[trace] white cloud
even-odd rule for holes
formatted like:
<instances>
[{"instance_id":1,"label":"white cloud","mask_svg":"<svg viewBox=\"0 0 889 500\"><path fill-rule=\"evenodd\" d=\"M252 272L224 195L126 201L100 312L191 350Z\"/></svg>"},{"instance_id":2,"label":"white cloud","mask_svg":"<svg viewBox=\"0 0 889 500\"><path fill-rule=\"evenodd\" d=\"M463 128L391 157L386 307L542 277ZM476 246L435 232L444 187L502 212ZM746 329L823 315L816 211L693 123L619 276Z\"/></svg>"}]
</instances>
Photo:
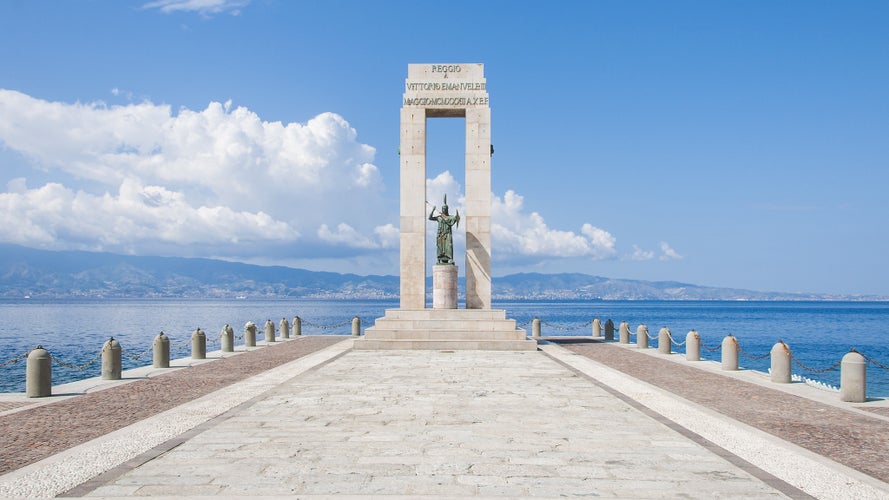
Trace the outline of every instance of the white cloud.
<instances>
[{"instance_id":1,"label":"white cloud","mask_svg":"<svg viewBox=\"0 0 889 500\"><path fill-rule=\"evenodd\" d=\"M585 256L597 259L611 258L614 254L616 239L606 231L588 224L583 224L580 234L570 231L553 229L548 226L541 215L535 212L529 214L523 213L523 197L509 189L502 198L494 196L492 206L492 233L498 253L502 252L508 254L539 257L574 257Z\"/></svg>"},{"instance_id":2,"label":"white cloud","mask_svg":"<svg viewBox=\"0 0 889 500\"><path fill-rule=\"evenodd\" d=\"M90 250L107 250L129 253L139 247L148 246L155 250L190 245L204 248L215 245L269 241L294 241L300 234L284 222L275 220L266 213L237 212L222 206L197 206L190 204L183 194L157 186L142 186L137 181L129 179L123 182L117 195L108 194L96 195L69 189L57 183L49 183L41 187L20 192L0 193L0 225L4 241L48 248L72 248Z\"/></svg>"},{"instance_id":3,"label":"white cloud","mask_svg":"<svg viewBox=\"0 0 889 500\"><path fill-rule=\"evenodd\" d=\"M653 259L655 257L655 253L652 251L647 251L643 250L637 245L633 243L633 253L625 257L626 260L641 261L645 261Z\"/></svg>"},{"instance_id":4,"label":"white cloud","mask_svg":"<svg viewBox=\"0 0 889 500\"><path fill-rule=\"evenodd\" d=\"M660 242L659 246L663 254L660 256L660 260L664 261L675 260L679 260L683 259L683 256L679 254L665 242Z\"/></svg>"},{"instance_id":5,"label":"white cloud","mask_svg":"<svg viewBox=\"0 0 889 500\"><path fill-rule=\"evenodd\" d=\"M154 0L143 5L143 9L158 9L164 13L170 13L180 11L193 11L205 15L216 14L224 12L229 12L233 15L240 15L240 9L248 5L251 0Z\"/></svg>"},{"instance_id":6,"label":"white cloud","mask_svg":"<svg viewBox=\"0 0 889 500\"><path fill-rule=\"evenodd\" d=\"M216 241L282 243L303 235L304 244L289 250L290 257L306 252L323 253L323 245L345 245L351 248L392 248L390 234L370 229L397 220L397 207L389 207L382 196L383 179L373 162L375 149L357 141L357 132L339 115L325 112L303 123L267 122L246 108L215 102L198 111L182 108L175 114L169 105L146 102L109 107L103 103L75 104L45 101L18 92L0 89L0 145L18 152L50 177L68 180L28 191L24 179L8 180L2 216L18 224L0 226L0 241L45 245L49 243L58 248L82 247L88 235L108 249L144 252L152 233L169 246L164 252L175 255L174 246ZM348 244L341 231L318 232L323 223L330 227L367 228L368 234L355 236L348 242L369 240L374 244ZM51 210L57 206L44 198L49 191L57 195L89 210L76 216L73 210ZM240 245L241 257L248 258L269 250L261 245ZM83 226L79 232L63 228Z\"/></svg>"}]
</instances>

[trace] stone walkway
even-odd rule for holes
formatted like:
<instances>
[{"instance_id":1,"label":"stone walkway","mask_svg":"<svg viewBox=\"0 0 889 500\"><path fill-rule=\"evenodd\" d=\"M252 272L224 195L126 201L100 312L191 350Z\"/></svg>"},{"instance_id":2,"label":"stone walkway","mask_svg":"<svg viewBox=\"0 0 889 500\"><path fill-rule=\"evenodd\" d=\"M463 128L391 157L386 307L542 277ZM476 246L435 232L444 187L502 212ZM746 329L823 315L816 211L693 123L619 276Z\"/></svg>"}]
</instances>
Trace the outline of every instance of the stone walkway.
<instances>
[{"instance_id":1,"label":"stone walkway","mask_svg":"<svg viewBox=\"0 0 889 500\"><path fill-rule=\"evenodd\" d=\"M326 347L319 345L288 362L226 384L224 388L159 411L160 400L131 398L122 413L157 413L0 477L0 497L30 496L120 497L190 497L296 496L302 498L395 497L479 498L589 496L624 498L889 498L888 484L757 428L758 420L741 421L744 414L773 416L771 394L734 385L732 379L610 344L559 345L543 343L538 352L432 351L351 351L349 339ZM819 424L818 433L830 434L849 423L845 410L794 400L788 410L839 412ZM255 351L262 354L296 348L309 338ZM76 407L90 401L84 396L71 399L70 413L87 412ZM190 380L198 385L210 384L193 367ZM200 373L211 380L235 365ZM677 379L695 380L682 395ZM842 459L829 448L822 455ZM140 381L118 388L132 391ZM23 415L41 408L32 408L8 416ZM886 455L870 459L884 465ZM680 395L658 388L658 383ZM797 429L801 437L811 430Z\"/></svg>"},{"instance_id":2,"label":"stone walkway","mask_svg":"<svg viewBox=\"0 0 889 500\"><path fill-rule=\"evenodd\" d=\"M383 495L506 496L594 496L644 498L671 496L752 498L781 497L779 492L714 453L639 412L539 352L352 351L335 362L284 383L253 404L234 413L166 453L85 494L92 496L138 496Z\"/></svg>"},{"instance_id":3,"label":"stone walkway","mask_svg":"<svg viewBox=\"0 0 889 500\"><path fill-rule=\"evenodd\" d=\"M884 482L889 482L889 422L782 392L737 380L718 374L704 372L692 366L679 364L641 353L634 349L611 344L591 343L564 343L565 347L577 353L725 415L740 422L744 423L872 476Z\"/></svg>"},{"instance_id":4,"label":"stone walkway","mask_svg":"<svg viewBox=\"0 0 889 500\"><path fill-rule=\"evenodd\" d=\"M0 474L6 473L101 436L213 392L239 381L341 341L344 337L305 336L288 342L283 342L183 369L173 369L162 375L52 403L24 409L20 411L0 416L0 429L4 430L0 443ZM15 403L7 403L7 407L14 407Z\"/></svg>"}]
</instances>

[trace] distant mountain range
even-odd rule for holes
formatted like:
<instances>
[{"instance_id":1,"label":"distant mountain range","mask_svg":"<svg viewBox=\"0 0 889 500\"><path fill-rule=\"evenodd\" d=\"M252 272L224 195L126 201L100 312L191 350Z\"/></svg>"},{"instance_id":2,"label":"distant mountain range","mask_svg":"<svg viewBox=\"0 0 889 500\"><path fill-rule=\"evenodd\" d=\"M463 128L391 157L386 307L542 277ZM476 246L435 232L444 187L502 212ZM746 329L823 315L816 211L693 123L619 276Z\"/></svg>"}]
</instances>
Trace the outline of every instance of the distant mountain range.
<instances>
[{"instance_id":1,"label":"distant mountain range","mask_svg":"<svg viewBox=\"0 0 889 500\"><path fill-rule=\"evenodd\" d=\"M76 251L46 251L0 243L0 298L167 298L265 298L396 299L399 292L398 276L361 275L311 271L280 266L261 266L199 258L146 257ZM684 283L613 279L576 273L562 274L523 273L493 278L494 300L889 300L889 297L765 292L700 286Z\"/></svg>"}]
</instances>

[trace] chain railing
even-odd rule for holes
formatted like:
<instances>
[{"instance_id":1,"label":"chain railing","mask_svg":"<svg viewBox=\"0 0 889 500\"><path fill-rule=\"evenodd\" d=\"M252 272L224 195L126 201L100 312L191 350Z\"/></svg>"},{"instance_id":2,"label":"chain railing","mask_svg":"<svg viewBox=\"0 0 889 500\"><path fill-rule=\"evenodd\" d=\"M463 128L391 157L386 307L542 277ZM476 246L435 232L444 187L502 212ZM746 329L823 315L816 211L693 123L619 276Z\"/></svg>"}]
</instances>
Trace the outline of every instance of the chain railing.
<instances>
[{"instance_id":1,"label":"chain railing","mask_svg":"<svg viewBox=\"0 0 889 500\"><path fill-rule=\"evenodd\" d=\"M67 363L62 360L51 353L49 355L52 361L61 366L69 369L73 369L77 370L82 371L88 368L97 362L101 357L102 354L101 351L91 359L85 363L80 365L76 365Z\"/></svg>"},{"instance_id":2,"label":"chain railing","mask_svg":"<svg viewBox=\"0 0 889 500\"><path fill-rule=\"evenodd\" d=\"M4 362L0 363L0 368L6 367L6 366L14 364L21 360L25 358L29 355L31 351L29 350L19 355Z\"/></svg>"},{"instance_id":3,"label":"chain railing","mask_svg":"<svg viewBox=\"0 0 889 500\"><path fill-rule=\"evenodd\" d=\"M565 326L554 324L541 320L540 323L542 326L546 326L553 329L560 331L571 331L591 327L592 323L592 320L583 324L575 326Z\"/></svg>"},{"instance_id":4,"label":"chain railing","mask_svg":"<svg viewBox=\"0 0 889 500\"><path fill-rule=\"evenodd\" d=\"M343 322L331 325L322 325L310 322L304 319L303 318L301 322L302 326L309 326L307 327L323 330L330 330L344 327L352 324L352 318L351 318ZM363 324L365 320L361 320Z\"/></svg>"}]
</instances>

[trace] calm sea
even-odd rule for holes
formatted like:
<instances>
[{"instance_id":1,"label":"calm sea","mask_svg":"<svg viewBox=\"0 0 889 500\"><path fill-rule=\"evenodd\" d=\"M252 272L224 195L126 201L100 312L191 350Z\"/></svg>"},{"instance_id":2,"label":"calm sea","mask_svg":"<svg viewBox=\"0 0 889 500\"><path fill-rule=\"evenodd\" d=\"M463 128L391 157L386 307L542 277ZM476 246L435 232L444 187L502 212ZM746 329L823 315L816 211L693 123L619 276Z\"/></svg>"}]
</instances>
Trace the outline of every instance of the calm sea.
<instances>
[{"instance_id":1,"label":"calm sea","mask_svg":"<svg viewBox=\"0 0 889 500\"><path fill-rule=\"evenodd\" d=\"M889 302L743 302L697 301L581 301L575 302L502 302L493 304L530 333L530 321L537 316L543 321L542 335L590 335L590 320L628 321L634 334L639 323L645 323L653 337L663 325L669 327L675 339L682 341L691 328L699 333L705 346L716 347L729 332L736 337L744 354L739 360L743 368L767 371L770 359L751 360L767 353L779 338L788 344L795 358L812 371L794 363L793 373L832 386L839 386L839 370L816 373L838 362L851 347L885 365L889 365ZM218 349L218 336L224 324L231 324L237 335L242 335L245 322L252 321L258 325L260 334L267 318L278 324L283 316L291 321L296 314L303 320L303 334L350 334L350 318L360 316L363 328L369 326L388 309L397 307L396 301L294 300L189 300L171 299L95 300L28 300L0 300L0 364L14 358L40 344L66 365L81 366L95 359L103 342L113 335L123 346L125 369L151 364L151 344L155 335L162 330L172 339L174 357L189 356L191 331L199 327L207 333L208 350ZM24 392L25 360L0 368L0 392ZM82 370L53 364L53 384L57 384L100 375L100 362L94 362ZM869 364L867 377L869 397L889 397L889 371ZM719 360L720 353L703 350L702 357Z\"/></svg>"}]
</instances>

